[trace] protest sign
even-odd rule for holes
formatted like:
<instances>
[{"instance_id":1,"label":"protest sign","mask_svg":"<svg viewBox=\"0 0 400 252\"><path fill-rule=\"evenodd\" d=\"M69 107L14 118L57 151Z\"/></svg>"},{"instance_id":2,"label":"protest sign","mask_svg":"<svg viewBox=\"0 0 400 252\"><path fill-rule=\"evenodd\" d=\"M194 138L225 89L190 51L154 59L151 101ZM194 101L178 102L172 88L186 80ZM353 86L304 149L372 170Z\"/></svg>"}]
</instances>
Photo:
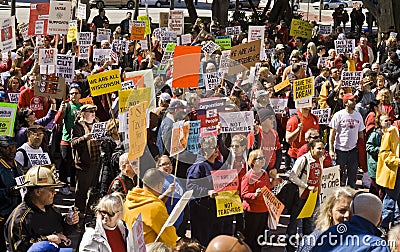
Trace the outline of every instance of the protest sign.
<instances>
[{"instance_id":1,"label":"protest sign","mask_svg":"<svg viewBox=\"0 0 400 252\"><path fill-rule=\"evenodd\" d=\"M221 124L221 133L232 133L245 132L249 132L253 131L254 123L254 113L251 111L244 111L242 112L229 112L219 113L220 120Z\"/></svg>"},{"instance_id":2,"label":"protest sign","mask_svg":"<svg viewBox=\"0 0 400 252\"><path fill-rule=\"evenodd\" d=\"M302 79L298 80L295 80L293 84L293 99L295 100L299 100L308 97L313 97L314 95L314 77L311 77Z\"/></svg>"},{"instance_id":3,"label":"protest sign","mask_svg":"<svg viewBox=\"0 0 400 252\"><path fill-rule=\"evenodd\" d=\"M203 45L201 50L206 53L211 54L216 51L219 47L219 45L218 45L212 41L209 41L209 42L204 45Z\"/></svg>"},{"instance_id":4,"label":"protest sign","mask_svg":"<svg viewBox=\"0 0 400 252\"><path fill-rule=\"evenodd\" d=\"M133 242L134 251L141 252L146 252L146 246L144 238L144 233L143 226L142 215L140 212L139 214L132 226Z\"/></svg>"},{"instance_id":5,"label":"protest sign","mask_svg":"<svg viewBox=\"0 0 400 252\"><path fill-rule=\"evenodd\" d=\"M114 39L111 45L111 47L114 51L118 52L122 51L121 52L127 53L129 48L128 47L129 42L126 40L122 40Z\"/></svg>"},{"instance_id":6,"label":"protest sign","mask_svg":"<svg viewBox=\"0 0 400 252\"><path fill-rule=\"evenodd\" d=\"M83 98L79 99L79 102L83 104L83 105L85 104L89 104L94 105L94 103L92 97L85 97L87 98Z\"/></svg>"},{"instance_id":7,"label":"protest sign","mask_svg":"<svg viewBox=\"0 0 400 252\"><path fill-rule=\"evenodd\" d=\"M340 166L335 166L331 167L322 169L321 189L320 198L321 204L325 200L327 196L331 194L336 188L340 187Z\"/></svg>"},{"instance_id":8,"label":"protest sign","mask_svg":"<svg viewBox=\"0 0 400 252\"><path fill-rule=\"evenodd\" d=\"M78 35L78 39L77 44L82 46L83 45L92 45L93 37L93 33L91 32L79 32Z\"/></svg>"},{"instance_id":9,"label":"protest sign","mask_svg":"<svg viewBox=\"0 0 400 252\"><path fill-rule=\"evenodd\" d=\"M191 44L191 34L183 34L185 35L181 35L181 43L182 45Z\"/></svg>"},{"instance_id":10,"label":"protest sign","mask_svg":"<svg viewBox=\"0 0 400 252\"><path fill-rule=\"evenodd\" d=\"M341 77L342 83L341 87L356 87L360 85L363 78L363 72L361 71L350 72L346 71L342 71Z\"/></svg>"},{"instance_id":11,"label":"protest sign","mask_svg":"<svg viewBox=\"0 0 400 252\"><path fill-rule=\"evenodd\" d=\"M121 113L128 112L130 107L146 101L149 107L150 103L150 98L151 88L137 88L139 89L121 90L119 92L119 113Z\"/></svg>"},{"instance_id":12,"label":"protest sign","mask_svg":"<svg viewBox=\"0 0 400 252\"><path fill-rule=\"evenodd\" d=\"M49 97L57 99L64 99L66 94L66 88L65 79L62 77L60 77L48 74L41 74L40 76L38 85L34 85L34 95L37 96Z\"/></svg>"},{"instance_id":13,"label":"protest sign","mask_svg":"<svg viewBox=\"0 0 400 252\"><path fill-rule=\"evenodd\" d=\"M318 59L317 66L320 68L325 67L329 67L328 57L319 57Z\"/></svg>"},{"instance_id":14,"label":"protest sign","mask_svg":"<svg viewBox=\"0 0 400 252\"><path fill-rule=\"evenodd\" d=\"M71 10L72 5L71 1L50 1L49 17L48 22L47 33L55 35L60 34L67 34L68 32L68 25L69 21L72 19L72 8Z\"/></svg>"},{"instance_id":15,"label":"protest sign","mask_svg":"<svg viewBox=\"0 0 400 252\"><path fill-rule=\"evenodd\" d=\"M80 59L84 59L89 60L90 54L90 47L92 46L88 45L79 45L78 48L78 60Z\"/></svg>"},{"instance_id":16,"label":"protest sign","mask_svg":"<svg viewBox=\"0 0 400 252\"><path fill-rule=\"evenodd\" d=\"M146 22L144 21L138 21L134 20L133 19L132 24L130 39L133 40L142 40L145 38L145 34Z\"/></svg>"},{"instance_id":17,"label":"protest sign","mask_svg":"<svg viewBox=\"0 0 400 252\"><path fill-rule=\"evenodd\" d=\"M142 50L149 50L148 44L147 40L141 40L137 42L140 44Z\"/></svg>"},{"instance_id":18,"label":"protest sign","mask_svg":"<svg viewBox=\"0 0 400 252\"><path fill-rule=\"evenodd\" d=\"M312 33L313 25L306 21L296 19L292 19L290 29L290 36L302 37L303 38L310 39L312 35Z\"/></svg>"},{"instance_id":19,"label":"protest sign","mask_svg":"<svg viewBox=\"0 0 400 252\"><path fill-rule=\"evenodd\" d=\"M66 82L73 82L74 76L75 62L75 58L76 57L68 55L58 54L56 56L56 76L63 77L64 77Z\"/></svg>"},{"instance_id":20,"label":"protest sign","mask_svg":"<svg viewBox=\"0 0 400 252\"><path fill-rule=\"evenodd\" d=\"M213 183L213 187L214 191L219 192L223 191L238 190L239 185L238 174L238 173L236 169L231 169L227 170L219 170L211 171L211 174Z\"/></svg>"},{"instance_id":21,"label":"protest sign","mask_svg":"<svg viewBox=\"0 0 400 252\"><path fill-rule=\"evenodd\" d=\"M397 35L399 35L395 32L390 32L389 37L392 37L397 38Z\"/></svg>"},{"instance_id":22,"label":"protest sign","mask_svg":"<svg viewBox=\"0 0 400 252\"><path fill-rule=\"evenodd\" d=\"M177 42L177 36L175 32L165 32L161 34L161 48L165 51L167 44L172 43L176 44Z\"/></svg>"},{"instance_id":23,"label":"protest sign","mask_svg":"<svg viewBox=\"0 0 400 252\"><path fill-rule=\"evenodd\" d=\"M169 12L168 23L168 27L169 31L175 32L177 35L181 35L183 34L184 26L184 14L183 10L170 10Z\"/></svg>"},{"instance_id":24,"label":"protest sign","mask_svg":"<svg viewBox=\"0 0 400 252\"><path fill-rule=\"evenodd\" d=\"M264 36L265 30L265 26L249 26L248 37L248 42L250 42L258 40L264 41L265 34Z\"/></svg>"},{"instance_id":25,"label":"protest sign","mask_svg":"<svg viewBox=\"0 0 400 252\"><path fill-rule=\"evenodd\" d=\"M225 28L227 36L228 35L239 35L241 32L241 26L236 26L232 27L227 27Z\"/></svg>"},{"instance_id":26,"label":"protest sign","mask_svg":"<svg viewBox=\"0 0 400 252\"><path fill-rule=\"evenodd\" d=\"M237 214L239 213L243 213L242 203L239 195L238 195L236 190L231 190L233 191L227 191L219 192L217 196L215 197L216 203L217 213L217 217L219 217Z\"/></svg>"},{"instance_id":27,"label":"protest sign","mask_svg":"<svg viewBox=\"0 0 400 252\"><path fill-rule=\"evenodd\" d=\"M154 29L153 34L153 35L155 38L156 39L160 41L161 41L161 39L162 35L166 32L168 32L168 28L166 27L162 27Z\"/></svg>"},{"instance_id":28,"label":"protest sign","mask_svg":"<svg viewBox=\"0 0 400 252\"><path fill-rule=\"evenodd\" d=\"M147 15L143 15L145 16L138 16L137 19L139 21L145 21L146 25L145 30L145 35L150 35L151 33L151 31L149 19Z\"/></svg>"},{"instance_id":29,"label":"protest sign","mask_svg":"<svg viewBox=\"0 0 400 252\"><path fill-rule=\"evenodd\" d=\"M190 128L189 133L188 142L187 146L186 151L190 152L194 154L198 154L199 150L198 147L199 143L200 129L200 120L196 120L194 121L190 121Z\"/></svg>"},{"instance_id":30,"label":"protest sign","mask_svg":"<svg viewBox=\"0 0 400 252\"><path fill-rule=\"evenodd\" d=\"M199 73L200 65L201 47L197 46L175 46L174 53L174 66L172 86L174 88L178 88L197 87L198 85ZM190 62L190 64L187 63Z\"/></svg>"},{"instance_id":31,"label":"protest sign","mask_svg":"<svg viewBox=\"0 0 400 252\"><path fill-rule=\"evenodd\" d=\"M318 33L322 35L330 35L332 32L332 26L330 25L319 25L319 28Z\"/></svg>"},{"instance_id":32,"label":"protest sign","mask_svg":"<svg viewBox=\"0 0 400 252\"><path fill-rule=\"evenodd\" d=\"M92 139L97 140L104 140L106 136L107 132L106 133L107 122L97 122L99 123L94 123L91 131L92 137Z\"/></svg>"},{"instance_id":33,"label":"protest sign","mask_svg":"<svg viewBox=\"0 0 400 252\"><path fill-rule=\"evenodd\" d=\"M114 69L116 70L111 70L87 76L90 88L90 92L92 96L96 96L113 92L114 92L122 89L120 74L118 69Z\"/></svg>"},{"instance_id":34,"label":"protest sign","mask_svg":"<svg viewBox=\"0 0 400 252\"><path fill-rule=\"evenodd\" d=\"M45 35L47 32L48 21L49 15L49 11L50 3L48 2L44 2L42 3L31 3L30 5L29 24L28 35L30 36Z\"/></svg>"},{"instance_id":35,"label":"protest sign","mask_svg":"<svg viewBox=\"0 0 400 252\"><path fill-rule=\"evenodd\" d=\"M130 80L122 82L122 90L134 89L135 87L134 82L133 80Z\"/></svg>"},{"instance_id":36,"label":"protest sign","mask_svg":"<svg viewBox=\"0 0 400 252\"><path fill-rule=\"evenodd\" d=\"M129 80L133 80L136 88L141 88L146 87L151 89L150 95L151 99L149 107L150 108L156 107L155 101L156 102L155 96L156 98L155 92L154 81L152 69L146 69L148 70L144 70L129 72L125 73L125 81Z\"/></svg>"},{"instance_id":37,"label":"protest sign","mask_svg":"<svg viewBox=\"0 0 400 252\"><path fill-rule=\"evenodd\" d=\"M24 175L20 175L22 176L15 177L16 184L19 186L24 185L25 181L25 177ZM19 191L20 191L21 198L23 199L27 191L27 188L26 187L22 187Z\"/></svg>"},{"instance_id":38,"label":"protest sign","mask_svg":"<svg viewBox=\"0 0 400 252\"><path fill-rule=\"evenodd\" d=\"M336 40L334 41L336 53L339 54L353 54L355 51L355 39L347 39L343 40Z\"/></svg>"},{"instance_id":39,"label":"protest sign","mask_svg":"<svg viewBox=\"0 0 400 252\"><path fill-rule=\"evenodd\" d=\"M222 72L213 72L211 73L203 73L203 78L204 84L206 88L206 90L214 90L214 88L220 84L224 73Z\"/></svg>"},{"instance_id":40,"label":"protest sign","mask_svg":"<svg viewBox=\"0 0 400 252\"><path fill-rule=\"evenodd\" d=\"M317 116L319 120L319 125L329 125L330 121L331 108L327 108L323 109L317 109L311 110L311 113Z\"/></svg>"},{"instance_id":41,"label":"protest sign","mask_svg":"<svg viewBox=\"0 0 400 252\"><path fill-rule=\"evenodd\" d=\"M238 45L231 48L231 52L230 56L231 62L235 62L235 66L230 67L229 70L230 75L231 73L235 73L240 72L255 65L255 63L259 61L260 60L260 56L261 40L256 40L258 41L255 41Z\"/></svg>"},{"instance_id":42,"label":"protest sign","mask_svg":"<svg viewBox=\"0 0 400 252\"><path fill-rule=\"evenodd\" d=\"M230 49L231 47L231 43L232 41L231 36L217 36L215 40L215 43L222 49L227 50L225 49Z\"/></svg>"},{"instance_id":43,"label":"protest sign","mask_svg":"<svg viewBox=\"0 0 400 252\"><path fill-rule=\"evenodd\" d=\"M15 18L13 15L12 17L5 19L1 20L1 51L3 52L7 52L16 49L15 29Z\"/></svg>"},{"instance_id":44,"label":"protest sign","mask_svg":"<svg viewBox=\"0 0 400 252\"><path fill-rule=\"evenodd\" d=\"M179 121L173 123L171 138L171 143L169 152L171 157L176 155L182 152L186 149L188 141L189 134L190 124L191 123L183 121Z\"/></svg>"},{"instance_id":45,"label":"protest sign","mask_svg":"<svg viewBox=\"0 0 400 252\"><path fill-rule=\"evenodd\" d=\"M32 37L28 35L29 23L25 23L27 24L20 24L19 27L19 32L22 36L24 41L28 40Z\"/></svg>"},{"instance_id":46,"label":"protest sign","mask_svg":"<svg viewBox=\"0 0 400 252\"><path fill-rule=\"evenodd\" d=\"M71 20L68 25L67 42L68 43L76 42L77 41L78 31L78 25L76 20Z\"/></svg>"},{"instance_id":47,"label":"protest sign","mask_svg":"<svg viewBox=\"0 0 400 252\"><path fill-rule=\"evenodd\" d=\"M18 98L19 100L20 93L8 93L9 101L9 102L14 103L18 103Z\"/></svg>"},{"instance_id":48,"label":"protest sign","mask_svg":"<svg viewBox=\"0 0 400 252\"><path fill-rule=\"evenodd\" d=\"M310 218L314 212L318 195L318 191L314 192L315 191L310 191L306 202L297 218L297 219Z\"/></svg>"},{"instance_id":49,"label":"protest sign","mask_svg":"<svg viewBox=\"0 0 400 252\"><path fill-rule=\"evenodd\" d=\"M264 201L268 209L268 211L275 223L278 224L279 222L280 216L285 207L283 203L266 187L263 187L262 190L261 189L263 195Z\"/></svg>"},{"instance_id":50,"label":"protest sign","mask_svg":"<svg viewBox=\"0 0 400 252\"><path fill-rule=\"evenodd\" d=\"M14 124L17 111L17 104L12 103L0 102L0 135L7 135L12 137L14 134Z\"/></svg>"},{"instance_id":51,"label":"protest sign","mask_svg":"<svg viewBox=\"0 0 400 252\"><path fill-rule=\"evenodd\" d=\"M99 28L97 28L97 31L96 42L100 42L104 40L110 41L111 33L111 29Z\"/></svg>"},{"instance_id":52,"label":"protest sign","mask_svg":"<svg viewBox=\"0 0 400 252\"><path fill-rule=\"evenodd\" d=\"M273 109L276 114L286 114L286 110L288 99L274 98L270 98L270 105L271 105Z\"/></svg>"},{"instance_id":53,"label":"protest sign","mask_svg":"<svg viewBox=\"0 0 400 252\"><path fill-rule=\"evenodd\" d=\"M146 113L147 103L146 101L139 104L133 106L129 108L129 117L130 119L128 124L129 130L129 146L128 159L133 160L142 156L144 152L146 145L147 140L146 117Z\"/></svg>"},{"instance_id":54,"label":"protest sign","mask_svg":"<svg viewBox=\"0 0 400 252\"><path fill-rule=\"evenodd\" d=\"M300 100L295 100L295 107L296 109L305 108L311 108L312 106L312 96L308 96L310 97L299 99Z\"/></svg>"},{"instance_id":55,"label":"protest sign","mask_svg":"<svg viewBox=\"0 0 400 252\"><path fill-rule=\"evenodd\" d=\"M169 12L159 12L159 27L168 27L168 24Z\"/></svg>"},{"instance_id":56,"label":"protest sign","mask_svg":"<svg viewBox=\"0 0 400 252\"><path fill-rule=\"evenodd\" d=\"M43 48L42 48L40 49L39 50L39 65L55 65L55 56L56 52L54 48L47 49Z\"/></svg>"},{"instance_id":57,"label":"protest sign","mask_svg":"<svg viewBox=\"0 0 400 252\"><path fill-rule=\"evenodd\" d=\"M211 98L205 98L201 99L199 104L198 111L198 119L201 120L201 127L203 128L210 127L218 125L219 119L219 117L218 112L223 111L226 103L226 99L215 97Z\"/></svg>"},{"instance_id":58,"label":"protest sign","mask_svg":"<svg viewBox=\"0 0 400 252\"><path fill-rule=\"evenodd\" d=\"M173 60L174 51L175 43L168 43L166 47L161 61L158 68L157 69L157 74L165 74L166 72L166 70L170 64L170 61Z\"/></svg>"},{"instance_id":59,"label":"protest sign","mask_svg":"<svg viewBox=\"0 0 400 252\"><path fill-rule=\"evenodd\" d=\"M93 61L96 62L101 62L103 60L108 61L112 60L111 59L110 53L112 49L93 49Z\"/></svg>"},{"instance_id":60,"label":"protest sign","mask_svg":"<svg viewBox=\"0 0 400 252\"><path fill-rule=\"evenodd\" d=\"M77 18L82 20L86 20L86 4L83 4L79 2L76 10L76 16Z\"/></svg>"},{"instance_id":61,"label":"protest sign","mask_svg":"<svg viewBox=\"0 0 400 252\"><path fill-rule=\"evenodd\" d=\"M32 166L48 164L51 164L51 161L49 156L48 153L44 152L45 153L33 153L27 152L27 156L28 156L30 163L31 161Z\"/></svg>"},{"instance_id":62,"label":"protest sign","mask_svg":"<svg viewBox=\"0 0 400 252\"><path fill-rule=\"evenodd\" d=\"M221 55L219 65L219 70L224 73L228 73L228 71L230 64L230 58L231 50L223 50L225 51L221 51Z\"/></svg>"}]
</instances>

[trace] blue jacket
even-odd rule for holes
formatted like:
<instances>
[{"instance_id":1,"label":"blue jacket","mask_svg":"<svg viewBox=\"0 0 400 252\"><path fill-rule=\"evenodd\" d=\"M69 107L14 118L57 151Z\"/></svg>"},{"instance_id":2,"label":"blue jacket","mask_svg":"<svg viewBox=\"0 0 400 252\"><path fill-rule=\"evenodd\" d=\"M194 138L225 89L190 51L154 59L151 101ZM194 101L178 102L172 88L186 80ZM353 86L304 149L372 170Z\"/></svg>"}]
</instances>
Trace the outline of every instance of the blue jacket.
<instances>
[{"instance_id":1,"label":"blue jacket","mask_svg":"<svg viewBox=\"0 0 400 252\"><path fill-rule=\"evenodd\" d=\"M321 234L317 240L316 244L312 250L312 252L320 252L337 251L365 252L369 251L380 252L390 252L386 241L381 238L380 239L381 233L374 224L367 220L357 215L352 217L349 222L344 222L329 228L328 230Z\"/></svg>"},{"instance_id":2,"label":"blue jacket","mask_svg":"<svg viewBox=\"0 0 400 252\"><path fill-rule=\"evenodd\" d=\"M176 185L173 197L174 198L173 203L172 205L171 203L171 199L172 199L170 194L165 204L167 209L168 214L171 214L172 211L185 192L185 190L179 178L176 178ZM163 193L168 189L169 185L173 183L174 181L174 175L170 174L169 175L165 177L162 193ZM174 224L176 228L182 223L183 219L184 211L182 211L182 212Z\"/></svg>"},{"instance_id":3,"label":"blue jacket","mask_svg":"<svg viewBox=\"0 0 400 252\"><path fill-rule=\"evenodd\" d=\"M22 176L21 170L22 166L15 161L16 167L15 173L4 161L5 160L0 159L0 203L1 201L0 208L0 218L5 218L6 220L13 210L20 204L22 200L19 191L13 192L9 192L7 189L16 185L15 176Z\"/></svg>"}]
</instances>

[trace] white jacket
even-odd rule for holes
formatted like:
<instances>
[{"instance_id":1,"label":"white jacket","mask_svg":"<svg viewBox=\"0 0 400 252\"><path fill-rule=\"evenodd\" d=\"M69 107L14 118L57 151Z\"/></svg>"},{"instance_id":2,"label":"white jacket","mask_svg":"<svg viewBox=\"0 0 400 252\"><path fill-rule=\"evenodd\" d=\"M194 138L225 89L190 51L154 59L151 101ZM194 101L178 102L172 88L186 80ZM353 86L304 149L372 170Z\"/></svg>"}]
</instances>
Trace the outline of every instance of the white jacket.
<instances>
[{"instance_id":1,"label":"white jacket","mask_svg":"<svg viewBox=\"0 0 400 252\"><path fill-rule=\"evenodd\" d=\"M79 246L79 252L112 252L110 245L109 245L105 231L101 222L97 220L95 228L90 227L86 227L82 240ZM133 236L130 230L127 226L125 222L120 219L117 223L117 227L118 227L123 237L127 247L127 252L134 252Z\"/></svg>"},{"instance_id":2,"label":"white jacket","mask_svg":"<svg viewBox=\"0 0 400 252\"><path fill-rule=\"evenodd\" d=\"M368 51L369 63L372 64L374 63L374 54L372 48L367 45L366 44ZM363 54L361 46L360 45L356 47L355 50L359 51L360 58L361 62L363 58Z\"/></svg>"}]
</instances>

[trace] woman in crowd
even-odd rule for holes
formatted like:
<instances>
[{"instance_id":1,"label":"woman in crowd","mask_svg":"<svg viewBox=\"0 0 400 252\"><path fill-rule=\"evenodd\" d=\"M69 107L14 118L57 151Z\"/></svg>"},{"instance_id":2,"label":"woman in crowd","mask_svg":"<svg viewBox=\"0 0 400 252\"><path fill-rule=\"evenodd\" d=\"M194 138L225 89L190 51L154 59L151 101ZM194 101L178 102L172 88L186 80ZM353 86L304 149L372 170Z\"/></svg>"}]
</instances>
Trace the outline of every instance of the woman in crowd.
<instances>
[{"instance_id":1,"label":"woman in crowd","mask_svg":"<svg viewBox=\"0 0 400 252\"><path fill-rule=\"evenodd\" d=\"M133 244L133 237L131 233L131 228L127 226L125 222L121 219L123 215L123 194L115 192L102 198L96 207L97 217L95 227L87 227L79 247L80 252L90 251L107 252L115 251L124 252L134 251Z\"/></svg>"},{"instance_id":2,"label":"woman in crowd","mask_svg":"<svg viewBox=\"0 0 400 252\"><path fill-rule=\"evenodd\" d=\"M394 121L394 110L391 104L392 99L391 96L390 90L387 88L382 88L378 93L376 97L377 100L381 102L380 103L381 111L388 114L392 122Z\"/></svg>"},{"instance_id":3,"label":"woman in crowd","mask_svg":"<svg viewBox=\"0 0 400 252\"><path fill-rule=\"evenodd\" d=\"M366 133L366 137L368 140L369 135L373 132L376 127L375 122L376 116L377 116L382 113L381 107L380 105L380 101L376 100L374 100L370 102L369 107L369 112L365 120Z\"/></svg>"},{"instance_id":4,"label":"woman in crowd","mask_svg":"<svg viewBox=\"0 0 400 252\"><path fill-rule=\"evenodd\" d=\"M7 93L18 93L20 92L19 89L21 85L21 79L20 79L16 76L11 76L8 81L7 88Z\"/></svg>"},{"instance_id":5,"label":"woman in crowd","mask_svg":"<svg viewBox=\"0 0 400 252\"><path fill-rule=\"evenodd\" d=\"M316 229L308 236L303 237L298 247L297 252L306 252L311 251L320 235L332 226L340 223L345 221L349 221L350 217L351 217L350 204L355 194L355 190L349 187L339 187L332 192L325 198L318 211L318 214L316 222Z\"/></svg>"}]
</instances>

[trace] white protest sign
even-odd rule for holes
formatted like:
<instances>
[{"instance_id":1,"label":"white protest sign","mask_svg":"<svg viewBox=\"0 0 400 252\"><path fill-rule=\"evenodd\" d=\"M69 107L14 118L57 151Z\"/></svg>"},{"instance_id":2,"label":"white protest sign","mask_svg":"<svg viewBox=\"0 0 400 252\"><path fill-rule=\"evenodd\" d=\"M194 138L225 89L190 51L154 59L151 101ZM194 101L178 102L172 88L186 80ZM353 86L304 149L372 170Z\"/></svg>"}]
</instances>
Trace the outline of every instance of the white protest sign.
<instances>
[{"instance_id":1,"label":"white protest sign","mask_svg":"<svg viewBox=\"0 0 400 252\"><path fill-rule=\"evenodd\" d=\"M270 98L270 104L272 107L275 113L280 114L286 114L286 110L285 109L287 106L288 100L287 98L283 99L277 98Z\"/></svg>"},{"instance_id":2,"label":"white protest sign","mask_svg":"<svg viewBox=\"0 0 400 252\"><path fill-rule=\"evenodd\" d=\"M205 73L203 74L203 78L204 84L206 88L206 90L212 90L221 83L221 80L223 76L223 72L214 72L210 73Z\"/></svg>"},{"instance_id":3,"label":"white protest sign","mask_svg":"<svg viewBox=\"0 0 400 252\"><path fill-rule=\"evenodd\" d=\"M251 111L245 111L241 112L229 112L219 113L221 125L221 133L230 133L245 132L249 132L253 131L254 123L254 113Z\"/></svg>"},{"instance_id":4,"label":"white protest sign","mask_svg":"<svg viewBox=\"0 0 400 252\"><path fill-rule=\"evenodd\" d=\"M228 73L229 66L231 61L230 62L230 58L231 50L225 50L221 52L221 55L219 64L219 68L221 72Z\"/></svg>"},{"instance_id":5,"label":"white protest sign","mask_svg":"<svg viewBox=\"0 0 400 252\"><path fill-rule=\"evenodd\" d=\"M341 79L343 82L342 86L340 87L355 87L359 86L363 78L363 72L361 71L350 72L346 71L342 71L341 78Z\"/></svg>"},{"instance_id":6,"label":"white protest sign","mask_svg":"<svg viewBox=\"0 0 400 252\"><path fill-rule=\"evenodd\" d=\"M15 178L16 184L19 186L23 185L25 182L25 176L23 175L21 176L19 176ZM20 194L22 198L23 199L27 191L27 188L26 187L22 187L20 190Z\"/></svg>"},{"instance_id":7,"label":"white protest sign","mask_svg":"<svg viewBox=\"0 0 400 252\"><path fill-rule=\"evenodd\" d=\"M189 34L183 34L185 35L181 35L181 43L182 45L191 44L191 35Z\"/></svg>"},{"instance_id":8,"label":"white protest sign","mask_svg":"<svg viewBox=\"0 0 400 252\"><path fill-rule=\"evenodd\" d=\"M9 102L14 103L18 103L18 98L19 100L20 93L8 93L9 101Z\"/></svg>"},{"instance_id":9,"label":"white protest sign","mask_svg":"<svg viewBox=\"0 0 400 252\"><path fill-rule=\"evenodd\" d=\"M115 41L114 39L111 45L111 49L112 48L117 52L123 51L121 52L127 53L129 48L128 47L129 42L126 40L119 40L115 39Z\"/></svg>"},{"instance_id":10,"label":"white protest sign","mask_svg":"<svg viewBox=\"0 0 400 252\"><path fill-rule=\"evenodd\" d=\"M30 161L32 165L33 166L47 164L51 164L51 161L49 157L48 153L44 152L45 153L30 153L28 152L27 154Z\"/></svg>"},{"instance_id":11,"label":"white protest sign","mask_svg":"<svg viewBox=\"0 0 400 252\"><path fill-rule=\"evenodd\" d=\"M241 32L241 26L236 26L232 27L227 27L225 28L227 36L228 35L239 35Z\"/></svg>"},{"instance_id":12,"label":"white protest sign","mask_svg":"<svg viewBox=\"0 0 400 252\"><path fill-rule=\"evenodd\" d=\"M318 33L322 35L330 35L332 32L332 26L330 25L319 25L319 28Z\"/></svg>"},{"instance_id":13,"label":"white protest sign","mask_svg":"<svg viewBox=\"0 0 400 252\"><path fill-rule=\"evenodd\" d=\"M46 49L43 48L39 49L39 65L55 65L55 56L56 52L54 48Z\"/></svg>"},{"instance_id":14,"label":"white protest sign","mask_svg":"<svg viewBox=\"0 0 400 252\"><path fill-rule=\"evenodd\" d=\"M155 38L156 39L160 41L162 36L165 32L168 32L168 27L162 27L154 29L153 34L153 35Z\"/></svg>"},{"instance_id":15,"label":"white protest sign","mask_svg":"<svg viewBox=\"0 0 400 252\"><path fill-rule=\"evenodd\" d=\"M398 38L397 37L398 34L395 32L390 32L389 38L390 37Z\"/></svg>"},{"instance_id":16,"label":"white protest sign","mask_svg":"<svg viewBox=\"0 0 400 252\"><path fill-rule=\"evenodd\" d=\"M169 14L168 23L168 27L169 31L175 32L178 36L179 35L183 34L184 24L184 14L183 10L170 10Z\"/></svg>"},{"instance_id":17,"label":"white protest sign","mask_svg":"<svg viewBox=\"0 0 400 252\"><path fill-rule=\"evenodd\" d=\"M260 40L264 41L265 34L264 36L265 30L265 26L249 26L248 38L248 42L257 41L255 40Z\"/></svg>"},{"instance_id":18,"label":"white protest sign","mask_svg":"<svg viewBox=\"0 0 400 252\"><path fill-rule=\"evenodd\" d=\"M106 135L107 131L106 133L107 122L97 122L99 123L94 123L91 131L92 137L92 139L97 140L101 140L105 139Z\"/></svg>"},{"instance_id":19,"label":"white protest sign","mask_svg":"<svg viewBox=\"0 0 400 252\"><path fill-rule=\"evenodd\" d=\"M296 109L305 108L311 108L312 106L312 96L311 96L297 100L295 100L295 107Z\"/></svg>"},{"instance_id":20,"label":"white protest sign","mask_svg":"<svg viewBox=\"0 0 400 252\"><path fill-rule=\"evenodd\" d=\"M55 35L60 34L67 34L68 32L68 26L69 22L72 18L72 5L71 1L50 1L49 17L48 22L47 33Z\"/></svg>"},{"instance_id":21,"label":"white protest sign","mask_svg":"<svg viewBox=\"0 0 400 252\"><path fill-rule=\"evenodd\" d=\"M140 213L135 221L132 226L132 230L134 245L133 243L134 251L141 252L146 252L146 246L144 238L144 232L143 227L142 214Z\"/></svg>"},{"instance_id":22,"label":"white protest sign","mask_svg":"<svg viewBox=\"0 0 400 252\"><path fill-rule=\"evenodd\" d=\"M201 50L206 53L211 54L216 51L219 47L219 45L218 45L214 42L212 41L210 41L204 45Z\"/></svg>"},{"instance_id":23,"label":"white protest sign","mask_svg":"<svg viewBox=\"0 0 400 252\"><path fill-rule=\"evenodd\" d=\"M82 20L86 19L86 4L83 4L79 2L76 10L76 16L78 19L82 19Z\"/></svg>"},{"instance_id":24,"label":"white protest sign","mask_svg":"<svg viewBox=\"0 0 400 252\"><path fill-rule=\"evenodd\" d=\"M161 46L164 51L167 45L167 44L172 43L177 43L177 34L174 32L164 32L161 36Z\"/></svg>"},{"instance_id":25,"label":"white protest sign","mask_svg":"<svg viewBox=\"0 0 400 252\"><path fill-rule=\"evenodd\" d=\"M112 60L111 59L110 55L111 49L93 49L93 61L96 62L101 62L103 60L108 61Z\"/></svg>"},{"instance_id":26,"label":"white protest sign","mask_svg":"<svg viewBox=\"0 0 400 252\"><path fill-rule=\"evenodd\" d=\"M25 41L30 39L32 37L28 35L29 24L27 23L28 24L23 24L19 26L19 32L22 36L24 40Z\"/></svg>"},{"instance_id":27,"label":"white protest sign","mask_svg":"<svg viewBox=\"0 0 400 252\"><path fill-rule=\"evenodd\" d=\"M334 41L336 53L339 54L350 54L354 53L355 49L355 39L347 39L345 40L336 40Z\"/></svg>"},{"instance_id":28,"label":"white protest sign","mask_svg":"<svg viewBox=\"0 0 400 252\"><path fill-rule=\"evenodd\" d=\"M147 40L139 40L138 42L140 45L142 50L148 50L148 44Z\"/></svg>"},{"instance_id":29,"label":"white protest sign","mask_svg":"<svg viewBox=\"0 0 400 252\"><path fill-rule=\"evenodd\" d=\"M326 67L328 67L328 57L319 57L318 60L317 64L319 68Z\"/></svg>"},{"instance_id":30,"label":"white protest sign","mask_svg":"<svg viewBox=\"0 0 400 252\"><path fill-rule=\"evenodd\" d=\"M79 31L78 36L77 44L82 46L83 45L92 45L93 37L93 33L91 32L80 32Z\"/></svg>"},{"instance_id":31,"label":"white protest sign","mask_svg":"<svg viewBox=\"0 0 400 252\"><path fill-rule=\"evenodd\" d=\"M331 122L330 121L331 108L328 108L324 109L315 109L310 112L318 117L319 121L319 125L327 125Z\"/></svg>"},{"instance_id":32,"label":"white protest sign","mask_svg":"<svg viewBox=\"0 0 400 252\"><path fill-rule=\"evenodd\" d=\"M88 45L79 45L78 48L78 60L80 59L84 59L89 60L90 54L90 47L92 46Z\"/></svg>"},{"instance_id":33,"label":"white protest sign","mask_svg":"<svg viewBox=\"0 0 400 252\"><path fill-rule=\"evenodd\" d=\"M335 189L340 187L340 166L335 166L331 167L322 169L321 191L320 198L321 204L322 204L326 197L332 193Z\"/></svg>"},{"instance_id":34,"label":"white protest sign","mask_svg":"<svg viewBox=\"0 0 400 252\"><path fill-rule=\"evenodd\" d=\"M135 86L133 80L130 80L122 82L122 90L132 89L136 87Z\"/></svg>"},{"instance_id":35,"label":"white protest sign","mask_svg":"<svg viewBox=\"0 0 400 252\"><path fill-rule=\"evenodd\" d=\"M63 77L64 77L66 82L73 82L74 76L75 62L75 58L76 57L68 55L58 54L56 56L56 76Z\"/></svg>"},{"instance_id":36,"label":"white protest sign","mask_svg":"<svg viewBox=\"0 0 400 252\"><path fill-rule=\"evenodd\" d=\"M4 18L1 22L1 48L2 52L7 52L16 49L15 27L15 18L13 15L12 17L5 19Z\"/></svg>"},{"instance_id":37,"label":"white protest sign","mask_svg":"<svg viewBox=\"0 0 400 252\"><path fill-rule=\"evenodd\" d=\"M111 36L111 29L99 28L97 28L97 31L96 42L100 42L104 40L105 40L109 41Z\"/></svg>"}]
</instances>

